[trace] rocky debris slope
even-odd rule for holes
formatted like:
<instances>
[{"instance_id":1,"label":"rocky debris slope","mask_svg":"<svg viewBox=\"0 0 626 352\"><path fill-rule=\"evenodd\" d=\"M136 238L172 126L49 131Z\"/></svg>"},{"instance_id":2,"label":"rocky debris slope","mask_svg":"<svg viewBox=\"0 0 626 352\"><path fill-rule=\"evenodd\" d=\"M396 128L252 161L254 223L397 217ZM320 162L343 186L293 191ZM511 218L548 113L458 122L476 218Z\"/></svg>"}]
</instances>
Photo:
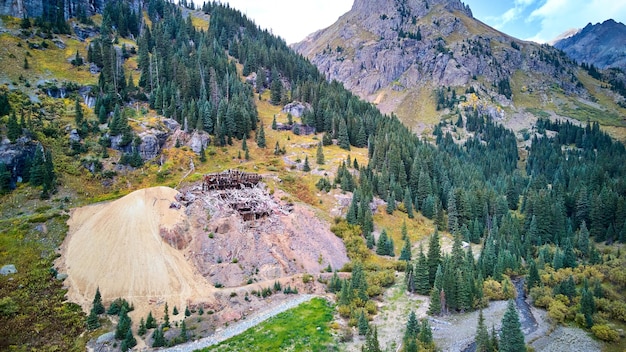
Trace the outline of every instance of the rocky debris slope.
<instances>
[{"instance_id":1,"label":"rocky debris slope","mask_svg":"<svg viewBox=\"0 0 626 352\"><path fill-rule=\"evenodd\" d=\"M187 208L191 225L190 232L193 239L188 248L188 253L201 274L214 284L230 287L244 285L259 281L271 280L300 273L320 273L329 267L333 269L340 269L348 260L344 243L329 230L329 225L317 217L313 210L304 205L286 202L288 195L278 191L272 195L261 185L254 188L219 190L204 192L197 186L184 192L194 195L194 200ZM249 209L256 209L253 214Z\"/></svg>"},{"instance_id":2,"label":"rocky debris slope","mask_svg":"<svg viewBox=\"0 0 626 352\"><path fill-rule=\"evenodd\" d=\"M555 47L562 50L571 58L577 62L591 64L601 69L612 68L619 68L626 71L626 26L622 23L611 20L593 25L591 23L575 34L566 38L558 40L554 44Z\"/></svg>"}]
</instances>

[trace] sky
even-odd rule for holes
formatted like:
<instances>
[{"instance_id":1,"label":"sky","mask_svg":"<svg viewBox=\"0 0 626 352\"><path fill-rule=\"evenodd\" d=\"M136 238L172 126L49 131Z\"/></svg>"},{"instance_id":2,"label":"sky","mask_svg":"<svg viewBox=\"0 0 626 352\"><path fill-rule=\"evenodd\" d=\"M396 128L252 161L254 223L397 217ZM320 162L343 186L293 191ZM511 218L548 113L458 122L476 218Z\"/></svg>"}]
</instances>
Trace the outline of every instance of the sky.
<instances>
[{"instance_id":1,"label":"sky","mask_svg":"<svg viewBox=\"0 0 626 352\"><path fill-rule=\"evenodd\" d=\"M582 28L589 23L595 24L611 18L619 22L626 23L626 1L622 0L463 0L471 8L475 18L505 33L524 40L530 40L542 43L548 42L567 30L574 28ZM353 0L221 0L222 3L228 3L233 7L241 11L263 28L269 29L275 34L285 39L288 44L300 41L309 34L329 26L352 7Z\"/></svg>"}]
</instances>

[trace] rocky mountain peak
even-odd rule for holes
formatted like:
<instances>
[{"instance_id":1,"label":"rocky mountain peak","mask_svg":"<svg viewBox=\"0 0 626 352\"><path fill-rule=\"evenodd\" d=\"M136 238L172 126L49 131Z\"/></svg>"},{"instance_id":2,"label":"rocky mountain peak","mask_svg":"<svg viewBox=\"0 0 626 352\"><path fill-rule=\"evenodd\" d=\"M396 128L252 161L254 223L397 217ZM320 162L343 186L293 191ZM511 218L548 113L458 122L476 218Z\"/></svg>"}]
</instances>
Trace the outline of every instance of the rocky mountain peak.
<instances>
[{"instance_id":1,"label":"rocky mountain peak","mask_svg":"<svg viewBox=\"0 0 626 352\"><path fill-rule=\"evenodd\" d=\"M553 46L562 50L569 56L576 61L591 64L601 69L610 68L620 68L626 71L626 25L610 19L602 23L592 24L590 23L577 33L569 37L556 41Z\"/></svg>"},{"instance_id":2,"label":"rocky mountain peak","mask_svg":"<svg viewBox=\"0 0 626 352\"><path fill-rule=\"evenodd\" d=\"M394 113L410 124L416 120L416 116L435 115L432 99L433 91L441 88L458 87L459 91L471 90L488 104L495 117L501 117L499 111L513 104L511 86L516 85L517 91L532 92L544 91L549 87L545 82L555 82L567 94L586 94L575 78L575 65L557 50L549 46L518 40L494 29L474 18L470 9L459 0L355 0L352 9L331 26L315 33L293 46L296 51L310 59L329 80L338 80L357 95L376 104L383 113Z\"/></svg>"}]
</instances>

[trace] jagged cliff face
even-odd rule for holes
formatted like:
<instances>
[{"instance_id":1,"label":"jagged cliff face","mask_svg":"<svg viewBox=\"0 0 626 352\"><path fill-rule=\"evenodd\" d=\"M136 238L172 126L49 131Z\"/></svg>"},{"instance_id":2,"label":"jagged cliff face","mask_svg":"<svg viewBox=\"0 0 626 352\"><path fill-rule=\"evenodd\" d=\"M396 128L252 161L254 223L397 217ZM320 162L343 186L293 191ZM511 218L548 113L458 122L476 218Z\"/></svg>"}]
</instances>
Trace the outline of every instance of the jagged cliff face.
<instances>
[{"instance_id":1,"label":"jagged cliff face","mask_svg":"<svg viewBox=\"0 0 626 352\"><path fill-rule=\"evenodd\" d=\"M330 27L317 32L294 46L297 51L310 59L329 78L343 82L346 87L362 97L377 104L383 112L395 112L405 121L415 121L415 115L435 114L432 99L432 90L438 86L473 87L481 96L502 106L511 106L512 100L500 94L495 83L508 80L519 89L543 89L547 82L557 82L565 92L585 95L584 90L577 86L574 64L552 47L517 40L492 28L473 18L471 10L458 0L356 0L351 10ZM513 77L524 76L523 80L513 82ZM525 75L516 75L519 71Z\"/></svg>"},{"instance_id":2,"label":"jagged cliff face","mask_svg":"<svg viewBox=\"0 0 626 352\"><path fill-rule=\"evenodd\" d=\"M626 25L608 19L607 21L593 25L589 24L575 35L557 41L554 46L562 50L570 57L578 62L590 64L602 69L611 68L619 68L626 71Z\"/></svg>"},{"instance_id":3,"label":"jagged cliff face","mask_svg":"<svg viewBox=\"0 0 626 352\"><path fill-rule=\"evenodd\" d=\"M54 1L46 0L0 0L0 14L12 16L21 18L25 16L31 18L39 17L43 15L47 7L54 6L58 4L64 8L64 15L66 19L77 16L82 9L86 15L90 16L102 12L106 0L58 0Z\"/></svg>"}]
</instances>

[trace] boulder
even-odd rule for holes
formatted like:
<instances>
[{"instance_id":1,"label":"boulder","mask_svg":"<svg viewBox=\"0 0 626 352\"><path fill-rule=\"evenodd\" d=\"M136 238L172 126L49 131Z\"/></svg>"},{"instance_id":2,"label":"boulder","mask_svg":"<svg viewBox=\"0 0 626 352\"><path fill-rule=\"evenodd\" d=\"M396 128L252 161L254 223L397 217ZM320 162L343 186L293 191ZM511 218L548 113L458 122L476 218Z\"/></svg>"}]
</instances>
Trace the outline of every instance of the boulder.
<instances>
[{"instance_id":1,"label":"boulder","mask_svg":"<svg viewBox=\"0 0 626 352\"><path fill-rule=\"evenodd\" d=\"M80 142L81 140L81 138L76 129L72 129L69 136L70 142Z\"/></svg>"},{"instance_id":2,"label":"boulder","mask_svg":"<svg viewBox=\"0 0 626 352\"><path fill-rule=\"evenodd\" d=\"M293 102L288 104L283 107L282 111L285 113L290 113L292 116L297 117L301 117L304 113L305 111L309 111L312 109L310 104L306 103L303 103L296 101Z\"/></svg>"},{"instance_id":3,"label":"boulder","mask_svg":"<svg viewBox=\"0 0 626 352\"><path fill-rule=\"evenodd\" d=\"M0 275L6 276L9 275L17 273L17 270L15 266L16 265L10 264L6 265L5 265L1 268L0 269Z\"/></svg>"},{"instance_id":4,"label":"boulder","mask_svg":"<svg viewBox=\"0 0 626 352\"><path fill-rule=\"evenodd\" d=\"M196 153L200 153L203 147L205 150L210 141L210 138L208 134L204 132L199 132L195 131L191 136L191 137L188 144L191 149Z\"/></svg>"},{"instance_id":5,"label":"boulder","mask_svg":"<svg viewBox=\"0 0 626 352\"><path fill-rule=\"evenodd\" d=\"M180 129L180 125L176 120L169 118L163 118L162 121L166 128L167 128L172 132L177 130Z\"/></svg>"}]
</instances>

